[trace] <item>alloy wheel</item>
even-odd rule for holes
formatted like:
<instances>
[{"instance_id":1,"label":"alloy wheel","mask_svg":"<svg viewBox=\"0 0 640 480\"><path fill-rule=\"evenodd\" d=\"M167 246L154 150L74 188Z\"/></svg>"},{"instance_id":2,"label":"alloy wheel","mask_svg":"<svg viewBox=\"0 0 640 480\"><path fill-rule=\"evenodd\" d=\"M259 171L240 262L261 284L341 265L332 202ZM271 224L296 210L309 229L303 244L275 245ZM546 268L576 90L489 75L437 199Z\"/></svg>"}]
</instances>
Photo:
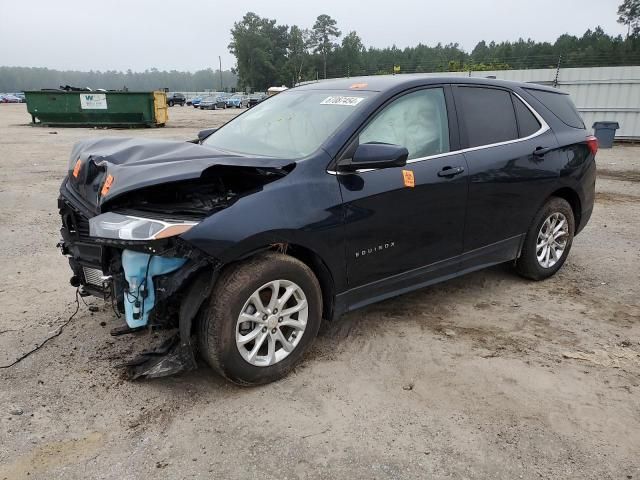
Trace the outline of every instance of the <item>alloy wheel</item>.
<instances>
[{"instance_id":1,"label":"alloy wheel","mask_svg":"<svg viewBox=\"0 0 640 480\"><path fill-rule=\"evenodd\" d=\"M569 225L565 215L559 212L555 212L548 217L543 223L538 234L536 244L536 256L539 264L544 268L551 268L560 260L566 248L569 235Z\"/></svg>"},{"instance_id":2,"label":"alloy wheel","mask_svg":"<svg viewBox=\"0 0 640 480\"><path fill-rule=\"evenodd\" d=\"M306 328L309 311L307 300L302 288L295 283L288 280L280 279L267 283L256 290L245 303L237 320L236 327L236 345L243 359L254 366L270 366L283 360L298 346Z\"/></svg>"}]
</instances>

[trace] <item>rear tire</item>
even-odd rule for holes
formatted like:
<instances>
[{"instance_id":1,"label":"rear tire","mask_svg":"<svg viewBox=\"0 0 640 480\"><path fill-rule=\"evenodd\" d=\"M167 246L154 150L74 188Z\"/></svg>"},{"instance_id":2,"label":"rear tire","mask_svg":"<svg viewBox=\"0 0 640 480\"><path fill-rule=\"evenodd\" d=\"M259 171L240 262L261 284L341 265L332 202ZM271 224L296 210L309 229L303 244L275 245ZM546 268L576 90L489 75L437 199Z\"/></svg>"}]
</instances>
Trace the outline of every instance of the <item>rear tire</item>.
<instances>
[{"instance_id":1,"label":"rear tire","mask_svg":"<svg viewBox=\"0 0 640 480\"><path fill-rule=\"evenodd\" d=\"M224 270L217 282L208 304L199 314L198 342L201 355L214 370L232 382L242 385L257 385L275 381L285 376L293 367L299 363L316 336L321 323L322 309L322 295L318 281L309 267L293 257L269 251ZM277 286L271 288L272 282L278 281ZM256 304L256 295L261 305ZM245 341L250 336L255 340ZM276 289L276 297L271 297ZM280 314L276 311L280 305Z\"/></svg>"},{"instance_id":2,"label":"rear tire","mask_svg":"<svg viewBox=\"0 0 640 480\"><path fill-rule=\"evenodd\" d=\"M174 106L174 102L173 101L169 101L169 104L168 102L169 107L173 107Z\"/></svg>"},{"instance_id":3,"label":"rear tire","mask_svg":"<svg viewBox=\"0 0 640 480\"><path fill-rule=\"evenodd\" d=\"M573 211L569 203L564 199L557 197L552 197L537 213L526 235L520 257L516 260L516 271L523 277L534 280L543 280L555 274L563 265L569 253L574 236L575 228L575 221Z\"/></svg>"}]
</instances>

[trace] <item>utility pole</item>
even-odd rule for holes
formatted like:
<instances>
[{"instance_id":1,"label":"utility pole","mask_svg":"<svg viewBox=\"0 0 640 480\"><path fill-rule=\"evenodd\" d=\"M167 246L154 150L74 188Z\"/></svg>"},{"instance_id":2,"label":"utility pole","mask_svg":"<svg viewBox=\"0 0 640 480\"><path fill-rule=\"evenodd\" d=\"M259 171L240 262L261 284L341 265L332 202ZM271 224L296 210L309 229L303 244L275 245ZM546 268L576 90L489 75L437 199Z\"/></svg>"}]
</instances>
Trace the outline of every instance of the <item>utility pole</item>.
<instances>
[{"instance_id":1,"label":"utility pole","mask_svg":"<svg viewBox=\"0 0 640 480\"><path fill-rule=\"evenodd\" d=\"M557 68L556 71L555 78L553 84L553 88L557 87L558 83L560 70L561 66L562 55L560 54L558 58Z\"/></svg>"},{"instance_id":2,"label":"utility pole","mask_svg":"<svg viewBox=\"0 0 640 480\"><path fill-rule=\"evenodd\" d=\"M224 92L223 87L222 68L221 63L221 56L219 56L219 63L220 81L220 89L221 93L223 90Z\"/></svg>"},{"instance_id":3,"label":"utility pole","mask_svg":"<svg viewBox=\"0 0 640 480\"><path fill-rule=\"evenodd\" d=\"M326 51L325 51L323 56L324 60L324 78L326 81L327 77L327 66Z\"/></svg>"}]
</instances>

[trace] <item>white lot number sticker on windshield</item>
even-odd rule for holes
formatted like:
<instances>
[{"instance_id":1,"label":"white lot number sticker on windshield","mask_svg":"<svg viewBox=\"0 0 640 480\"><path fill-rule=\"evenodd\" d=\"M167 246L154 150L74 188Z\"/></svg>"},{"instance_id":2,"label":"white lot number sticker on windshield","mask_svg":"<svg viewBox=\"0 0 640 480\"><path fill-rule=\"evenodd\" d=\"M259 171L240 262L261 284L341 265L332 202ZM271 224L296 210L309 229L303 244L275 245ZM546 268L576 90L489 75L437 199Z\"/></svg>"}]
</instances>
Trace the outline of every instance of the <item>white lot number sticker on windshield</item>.
<instances>
[{"instance_id":1,"label":"white lot number sticker on windshield","mask_svg":"<svg viewBox=\"0 0 640 480\"><path fill-rule=\"evenodd\" d=\"M361 102L365 97L341 96L329 96L322 101L321 104L326 105L336 105L355 106Z\"/></svg>"},{"instance_id":2,"label":"white lot number sticker on windshield","mask_svg":"<svg viewBox=\"0 0 640 480\"><path fill-rule=\"evenodd\" d=\"M80 99L81 109L107 109L107 103L106 94L86 93L80 94Z\"/></svg>"}]
</instances>

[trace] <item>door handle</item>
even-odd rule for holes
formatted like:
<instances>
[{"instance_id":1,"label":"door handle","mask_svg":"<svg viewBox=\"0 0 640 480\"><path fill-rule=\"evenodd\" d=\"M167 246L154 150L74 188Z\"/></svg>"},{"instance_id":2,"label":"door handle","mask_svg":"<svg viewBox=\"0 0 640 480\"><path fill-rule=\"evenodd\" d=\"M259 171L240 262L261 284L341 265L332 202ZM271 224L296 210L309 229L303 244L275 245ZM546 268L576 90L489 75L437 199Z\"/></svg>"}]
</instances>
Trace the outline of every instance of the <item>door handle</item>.
<instances>
[{"instance_id":1,"label":"door handle","mask_svg":"<svg viewBox=\"0 0 640 480\"><path fill-rule=\"evenodd\" d=\"M464 172L464 167L460 166L453 167L447 166L440 171L436 174L440 177L443 177L450 178L460 174Z\"/></svg>"},{"instance_id":2,"label":"door handle","mask_svg":"<svg viewBox=\"0 0 640 480\"><path fill-rule=\"evenodd\" d=\"M533 155L536 156L541 157L552 150L552 148L548 147L541 147L539 146L534 150Z\"/></svg>"}]
</instances>

